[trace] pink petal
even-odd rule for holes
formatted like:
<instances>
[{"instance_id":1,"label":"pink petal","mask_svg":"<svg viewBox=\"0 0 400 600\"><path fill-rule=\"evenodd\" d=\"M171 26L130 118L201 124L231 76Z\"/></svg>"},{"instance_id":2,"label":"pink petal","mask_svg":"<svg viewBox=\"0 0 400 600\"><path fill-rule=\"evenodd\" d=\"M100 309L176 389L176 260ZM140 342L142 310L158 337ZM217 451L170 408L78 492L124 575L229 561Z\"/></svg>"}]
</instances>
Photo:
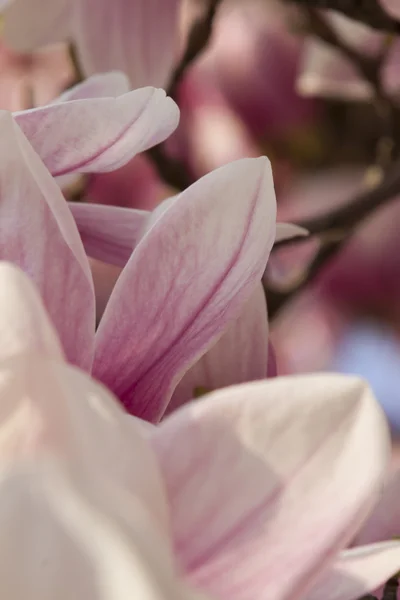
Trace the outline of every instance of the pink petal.
<instances>
[{"instance_id":1,"label":"pink petal","mask_svg":"<svg viewBox=\"0 0 400 600\"><path fill-rule=\"evenodd\" d=\"M302 596L319 572L333 561L335 555L349 540L365 518L380 490L389 456L389 436L383 413L366 385L356 378L332 375L281 378L229 388L187 405L166 419L151 435L167 487L176 551L183 567L198 587L222 600L274 599L283 600Z\"/></svg>"},{"instance_id":2,"label":"pink petal","mask_svg":"<svg viewBox=\"0 0 400 600\"><path fill-rule=\"evenodd\" d=\"M143 231L150 214L146 211L112 206L70 202L69 206L74 217L86 252L91 257L117 266L124 267L131 255Z\"/></svg>"},{"instance_id":3,"label":"pink petal","mask_svg":"<svg viewBox=\"0 0 400 600\"><path fill-rule=\"evenodd\" d=\"M0 596L7 599L28 598L35 600L83 598L98 600L127 600L131 598L157 600L185 598L176 577L166 523L165 503L154 455L133 420L128 421L117 404L105 390L79 371L55 362L39 359L32 354L3 363L0 368Z\"/></svg>"},{"instance_id":4,"label":"pink petal","mask_svg":"<svg viewBox=\"0 0 400 600\"><path fill-rule=\"evenodd\" d=\"M242 160L223 167L204 177L177 197L160 206L147 232L143 237L117 282L98 330L94 374L115 392L129 411L149 421L155 421L162 416L176 384L183 375L218 339L249 299L261 279L275 235L276 206L270 166L266 158Z\"/></svg>"},{"instance_id":5,"label":"pink petal","mask_svg":"<svg viewBox=\"0 0 400 600\"><path fill-rule=\"evenodd\" d=\"M281 223L277 223L276 232L275 243L291 239L291 238L300 236L307 237L310 233L304 228L295 224L288 223L284 223L280 222Z\"/></svg>"},{"instance_id":6,"label":"pink petal","mask_svg":"<svg viewBox=\"0 0 400 600\"><path fill-rule=\"evenodd\" d=\"M363 544L387 540L400 535L400 470L391 476L391 478L386 484L383 490L382 495L377 505L362 529L357 536L355 540L355 545Z\"/></svg>"},{"instance_id":7,"label":"pink petal","mask_svg":"<svg viewBox=\"0 0 400 600\"><path fill-rule=\"evenodd\" d=\"M400 5L399 0L380 0L380 2L385 11L391 16L396 19L400 19Z\"/></svg>"},{"instance_id":8,"label":"pink petal","mask_svg":"<svg viewBox=\"0 0 400 600\"><path fill-rule=\"evenodd\" d=\"M116 282L121 274L122 269L113 265L102 262L95 259L89 258L95 290L96 302L96 323L99 323Z\"/></svg>"},{"instance_id":9,"label":"pink petal","mask_svg":"<svg viewBox=\"0 0 400 600\"><path fill-rule=\"evenodd\" d=\"M46 360L31 353L0 365L0 396L1 400L0 427L0 460L10 459L17 460L29 455L33 458L45 454L54 454L62 460L99 478L106 476L112 485L140 498L148 507L157 523L163 530L167 531L167 508L160 475L155 457L139 426L133 419L128 419L115 398L102 386L93 381L83 372L60 362Z\"/></svg>"},{"instance_id":10,"label":"pink petal","mask_svg":"<svg viewBox=\"0 0 400 600\"><path fill-rule=\"evenodd\" d=\"M125 164L135 155L165 140L177 127L179 119L179 110L171 98L167 97L162 89L143 88L115 98L86 99L54 104L14 114L15 119L53 176L60 176L74 171L83 172L111 171Z\"/></svg>"},{"instance_id":11,"label":"pink petal","mask_svg":"<svg viewBox=\"0 0 400 600\"><path fill-rule=\"evenodd\" d=\"M2 111L0 115L0 258L17 264L28 274L35 283L59 335L68 360L88 370L91 366L94 334L94 300L93 285L89 265L73 219L58 186L46 169L14 121L10 113Z\"/></svg>"},{"instance_id":12,"label":"pink petal","mask_svg":"<svg viewBox=\"0 0 400 600\"><path fill-rule=\"evenodd\" d=\"M57 358L62 358L62 351L56 334L49 322L39 296L29 279L15 266L10 263L0 261L0 361L16 356L30 352Z\"/></svg>"},{"instance_id":13,"label":"pink petal","mask_svg":"<svg viewBox=\"0 0 400 600\"><path fill-rule=\"evenodd\" d=\"M339 556L332 567L302 600L355 600L377 589L398 571L400 563L400 542L387 542L368 546L364 546L344 551Z\"/></svg>"},{"instance_id":14,"label":"pink petal","mask_svg":"<svg viewBox=\"0 0 400 600\"><path fill-rule=\"evenodd\" d=\"M259 285L237 319L232 323L219 341L213 346L208 351L186 374L178 385L168 406L167 413L171 412L200 393L209 392L231 385L266 378L268 361L268 325L267 310L264 291L261 285Z\"/></svg>"},{"instance_id":15,"label":"pink petal","mask_svg":"<svg viewBox=\"0 0 400 600\"><path fill-rule=\"evenodd\" d=\"M80 59L88 74L116 69L123 71L129 76L133 89L148 85L166 88L176 61L179 42L179 14L181 6L181 0L113 0L112 3L106 0L86 0L76 3L75 22L74 24Z\"/></svg>"},{"instance_id":16,"label":"pink petal","mask_svg":"<svg viewBox=\"0 0 400 600\"><path fill-rule=\"evenodd\" d=\"M122 73L117 71L95 75L70 88L56 99L53 103L57 103L91 98L107 98L111 97L115 98L129 92L129 82L126 76Z\"/></svg>"},{"instance_id":17,"label":"pink petal","mask_svg":"<svg viewBox=\"0 0 400 600\"><path fill-rule=\"evenodd\" d=\"M7 45L16 50L24 52L30 51L38 47L66 40L69 36L71 28L70 11L70 0L11 0L3 13L2 32L2 37Z\"/></svg>"}]
</instances>

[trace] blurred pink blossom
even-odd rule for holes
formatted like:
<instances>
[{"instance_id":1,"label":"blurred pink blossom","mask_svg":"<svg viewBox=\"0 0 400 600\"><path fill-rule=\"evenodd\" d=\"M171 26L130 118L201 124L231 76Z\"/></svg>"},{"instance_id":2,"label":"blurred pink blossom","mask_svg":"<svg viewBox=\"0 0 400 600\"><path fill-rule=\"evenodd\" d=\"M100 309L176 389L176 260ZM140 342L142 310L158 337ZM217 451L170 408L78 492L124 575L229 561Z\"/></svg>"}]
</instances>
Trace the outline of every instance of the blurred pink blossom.
<instances>
[{"instance_id":1,"label":"blurred pink blossom","mask_svg":"<svg viewBox=\"0 0 400 600\"><path fill-rule=\"evenodd\" d=\"M66 47L61 44L28 54L17 53L7 49L0 40L0 109L16 111L48 103L61 93L73 80L73 71Z\"/></svg>"},{"instance_id":2,"label":"blurred pink blossom","mask_svg":"<svg viewBox=\"0 0 400 600\"><path fill-rule=\"evenodd\" d=\"M345 99L362 100L371 98L373 94L371 86L359 72L349 59L338 50L316 38L309 36L305 43L300 72L297 82L297 89L303 96L320 96L337 97ZM352 20L340 14L325 10L324 15L341 39L352 48L368 56L379 56L386 44L385 35L373 30L361 23ZM400 65L399 61L400 43L395 37L388 51L382 67L382 78L384 87L389 94L397 94L400 88Z\"/></svg>"},{"instance_id":3,"label":"blurred pink blossom","mask_svg":"<svg viewBox=\"0 0 400 600\"><path fill-rule=\"evenodd\" d=\"M146 600L194 600L200 597L233 600L272 598L283 600L295 593L299 599L352 600L376 589L399 569L400 544L392 540L345 549L361 529L379 498L386 474L390 448L387 427L381 411L366 384L355 378L328 375L284 378L229 388L183 407L157 427L146 425L123 412L113 396L84 372L66 365L58 338L29 279L14 266L0 264L0 289L7 289L7 295L0 295L0 465L3 469L0 498L0 594L11 600L23 597L43 600L43 589L49 598L91 597L95 600L126 600L137 596Z\"/></svg>"},{"instance_id":4,"label":"blurred pink blossom","mask_svg":"<svg viewBox=\"0 0 400 600\"><path fill-rule=\"evenodd\" d=\"M126 73L133 88L138 88L150 85L165 88L170 77L178 54L180 43L180 10L181 0L136 0L132 2L125 0L79 0L72 2L68 0L10 0L3 12L3 37L9 47L22 51L28 51L52 43L73 40L85 74L90 75L117 69Z\"/></svg>"},{"instance_id":5,"label":"blurred pink blossom","mask_svg":"<svg viewBox=\"0 0 400 600\"><path fill-rule=\"evenodd\" d=\"M290 25L293 14L282 3L273 1L267 3L259 0L252 0L248 2L233 1L222 4L216 23L212 42L201 62L213 73L229 103L245 123L252 135L257 139L267 140L277 137L292 135L294 131L305 127L315 119L315 103L300 97L295 90L295 84L302 41L300 37L290 32Z\"/></svg>"}]
</instances>

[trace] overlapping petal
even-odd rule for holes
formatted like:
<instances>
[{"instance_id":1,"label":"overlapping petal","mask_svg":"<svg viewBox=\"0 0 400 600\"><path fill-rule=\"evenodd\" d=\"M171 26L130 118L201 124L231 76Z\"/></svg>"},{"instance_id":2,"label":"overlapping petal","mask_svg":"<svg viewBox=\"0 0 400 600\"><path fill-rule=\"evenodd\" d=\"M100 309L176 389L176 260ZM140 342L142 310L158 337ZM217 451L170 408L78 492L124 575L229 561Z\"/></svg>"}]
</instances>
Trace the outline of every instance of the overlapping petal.
<instances>
[{"instance_id":1,"label":"overlapping petal","mask_svg":"<svg viewBox=\"0 0 400 600\"><path fill-rule=\"evenodd\" d=\"M92 258L121 267L125 266L142 234L147 222L150 218L150 213L146 211L114 206L79 203L70 202L69 205L76 222L86 253Z\"/></svg>"},{"instance_id":2,"label":"overlapping petal","mask_svg":"<svg viewBox=\"0 0 400 600\"><path fill-rule=\"evenodd\" d=\"M140 242L117 282L97 332L94 374L117 394L129 411L148 420L157 420L163 414L175 385L186 371L215 343L251 296L262 276L275 236L276 207L270 166L267 158L239 160L211 173L169 202L166 208L162 207ZM112 366L108 358L113 357Z\"/></svg>"},{"instance_id":3,"label":"overlapping petal","mask_svg":"<svg viewBox=\"0 0 400 600\"><path fill-rule=\"evenodd\" d=\"M42 302L37 292L23 273L15 265L1 261L0 266L0 362L15 356L29 353L62 358L62 351L54 329L49 323L42 307Z\"/></svg>"},{"instance_id":4,"label":"overlapping petal","mask_svg":"<svg viewBox=\"0 0 400 600\"><path fill-rule=\"evenodd\" d=\"M111 171L126 164L133 156L166 139L178 125L179 117L179 109L170 97L166 97L164 90L146 87L118 97L75 100L70 102L61 102L14 114L16 121L53 176L59 176L74 172L90 172Z\"/></svg>"},{"instance_id":5,"label":"overlapping petal","mask_svg":"<svg viewBox=\"0 0 400 600\"><path fill-rule=\"evenodd\" d=\"M54 102L62 102L92 98L115 98L129 92L129 81L126 75L118 71L111 72L94 75L75 85L70 88L58 97Z\"/></svg>"},{"instance_id":6,"label":"overlapping petal","mask_svg":"<svg viewBox=\"0 0 400 600\"><path fill-rule=\"evenodd\" d=\"M2 111L0 115L0 179L2 183L0 190L0 258L17 264L27 273L35 283L59 335L68 360L84 368L90 369L92 358L95 320L93 283L88 262L75 223L57 184L50 175L9 113Z\"/></svg>"},{"instance_id":7,"label":"overlapping petal","mask_svg":"<svg viewBox=\"0 0 400 600\"><path fill-rule=\"evenodd\" d=\"M239 316L229 327L218 342L198 361L191 368L185 375L175 390L167 409L167 414L199 395L232 385L266 378L268 374L268 324L267 309L264 292L261 283L256 289Z\"/></svg>"},{"instance_id":8,"label":"overlapping petal","mask_svg":"<svg viewBox=\"0 0 400 600\"><path fill-rule=\"evenodd\" d=\"M358 534L355 540L356 545L382 541L400 537L400 505L399 501L400 493L400 471L396 471L390 478L386 484L379 502L362 529Z\"/></svg>"},{"instance_id":9,"label":"overlapping petal","mask_svg":"<svg viewBox=\"0 0 400 600\"><path fill-rule=\"evenodd\" d=\"M351 600L355 600L377 589L391 577L398 569L400 562L400 542L389 541L377 544L373 544L344 551L337 558L333 566L317 583L310 592L306 594L303 600Z\"/></svg>"},{"instance_id":10,"label":"overlapping petal","mask_svg":"<svg viewBox=\"0 0 400 600\"><path fill-rule=\"evenodd\" d=\"M187 405L167 418L160 427L153 430L151 438L166 480L176 550L185 569L198 586L218 598L234 600L266 598L285 600L306 592L316 574L330 565L338 551L346 545L367 515L381 488L389 455L389 440L387 428L382 412L367 386L355 378L319 375L277 379L234 387L212 394L200 401ZM360 469L360 456L367 467Z\"/></svg>"}]
</instances>

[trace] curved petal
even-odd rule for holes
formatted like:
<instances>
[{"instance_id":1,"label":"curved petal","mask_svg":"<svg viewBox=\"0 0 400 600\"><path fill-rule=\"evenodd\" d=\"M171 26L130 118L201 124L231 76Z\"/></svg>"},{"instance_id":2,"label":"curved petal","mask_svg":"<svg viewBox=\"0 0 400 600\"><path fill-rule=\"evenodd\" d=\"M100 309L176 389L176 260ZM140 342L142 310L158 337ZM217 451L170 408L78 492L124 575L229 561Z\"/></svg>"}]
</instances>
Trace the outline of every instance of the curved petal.
<instances>
[{"instance_id":1,"label":"curved petal","mask_svg":"<svg viewBox=\"0 0 400 600\"><path fill-rule=\"evenodd\" d=\"M87 255L98 260L117 266L124 267L129 259L143 231L150 216L149 212L141 210L112 206L70 202L69 206L74 217Z\"/></svg>"},{"instance_id":2,"label":"curved petal","mask_svg":"<svg viewBox=\"0 0 400 600\"><path fill-rule=\"evenodd\" d=\"M1 35L7 45L15 50L26 52L45 45L67 40L71 30L71 13L69 0L13 0L7 4L2 15L3 20Z\"/></svg>"},{"instance_id":3,"label":"curved petal","mask_svg":"<svg viewBox=\"0 0 400 600\"><path fill-rule=\"evenodd\" d=\"M276 232L275 243L284 241L292 238L301 236L306 238L309 234L308 230L300 226L295 224L287 223L279 222L281 223L277 223Z\"/></svg>"},{"instance_id":4,"label":"curved petal","mask_svg":"<svg viewBox=\"0 0 400 600\"><path fill-rule=\"evenodd\" d=\"M332 568L321 579L304 598L304 600L349 600L355 600L377 589L399 570L400 560L400 542L391 542L370 545L343 551L335 562Z\"/></svg>"},{"instance_id":5,"label":"curved petal","mask_svg":"<svg viewBox=\"0 0 400 600\"><path fill-rule=\"evenodd\" d=\"M39 296L33 285L20 269L10 263L0 261L0 362L15 356L31 352L62 359L62 352L55 330L50 324Z\"/></svg>"},{"instance_id":6,"label":"curved petal","mask_svg":"<svg viewBox=\"0 0 400 600\"><path fill-rule=\"evenodd\" d=\"M31 355L0 366L0 596L12 600L29 597L33 600L84 598L96 600L126 600L133 598L156 600L186 598L176 578L170 541L153 511L156 503L163 508L153 456L133 421L129 421L108 395L85 375L61 364L38 359Z\"/></svg>"},{"instance_id":7,"label":"curved petal","mask_svg":"<svg viewBox=\"0 0 400 600\"><path fill-rule=\"evenodd\" d=\"M377 505L355 540L356 545L382 541L400 536L400 469L392 475L383 490L382 495Z\"/></svg>"},{"instance_id":8,"label":"curved petal","mask_svg":"<svg viewBox=\"0 0 400 600\"><path fill-rule=\"evenodd\" d=\"M53 176L59 176L74 172L98 172L111 171L126 164L133 156L165 140L177 127L179 119L179 109L170 97L166 97L164 90L152 88L143 88L115 98L85 99L53 104L14 114L16 121Z\"/></svg>"},{"instance_id":9,"label":"curved petal","mask_svg":"<svg viewBox=\"0 0 400 600\"><path fill-rule=\"evenodd\" d=\"M321 570L329 566L338 551L346 545L369 511L381 488L390 450L388 429L382 412L369 389L360 379L333 375L318 375L275 379L226 389L184 407L166 419L151 435L167 487L176 550L181 563L197 586L218 598L236 600L273 598L279 600L301 597Z\"/></svg>"},{"instance_id":10,"label":"curved petal","mask_svg":"<svg viewBox=\"0 0 400 600\"><path fill-rule=\"evenodd\" d=\"M124 73L117 71L94 75L72 87L59 96L53 103L57 103L92 98L115 98L129 92L129 81Z\"/></svg>"},{"instance_id":11,"label":"curved petal","mask_svg":"<svg viewBox=\"0 0 400 600\"><path fill-rule=\"evenodd\" d=\"M126 72L129 77L133 88L151 85L152 86L166 88L176 61L179 42L179 16L182 0L115 0L111 3L106 0L86 0L76 3L74 29L76 33L77 47L82 65L88 74L116 69Z\"/></svg>"},{"instance_id":12,"label":"curved petal","mask_svg":"<svg viewBox=\"0 0 400 600\"><path fill-rule=\"evenodd\" d=\"M204 356L197 361L185 375L175 390L166 412L169 413L198 395L235 384L243 383L266 378L268 362L268 324L267 309L264 292L261 283L257 288L237 319L232 323L217 343L208 350Z\"/></svg>"},{"instance_id":13,"label":"curved petal","mask_svg":"<svg viewBox=\"0 0 400 600\"><path fill-rule=\"evenodd\" d=\"M167 532L167 507L160 475L155 457L139 426L133 419L128 419L116 399L112 397L106 389L92 380L83 372L60 362L50 361L31 353L0 364L0 461L38 455L53 454L59 459L99 478L106 477L112 485L140 498L147 506L159 528Z\"/></svg>"},{"instance_id":14,"label":"curved petal","mask_svg":"<svg viewBox=\"0 0 400 600\"><path fill-rule=\"evenodd\" d=\"M276 204L269 161L265 158L238 161L215 171L204 177L158 211L158 216L141 240L117 282L97 332L94 372L96 377L113 390L131 413L151 421L159 419L165 410L175 385L187 370L215 343L248 300L261 279L275 235Z\"/></svg>"},{"instance_id":15,"label":"curved petal","mask_svg":"<svg viewBox=\"0 0 400 600\"><path fill-rule=\"evenodd\" d=\"M399 0L379 0L381 5L383 6L384 10L386 10L389 15L396 19L400 19L400 5L398 1Z\"/></svg>"},{"instance_id":16,"label":"curved petal","mask_svg":"<svg viewBox=\"0 0 400 600\"><path fill-rule=\"evenodd\" d=\"M95 321L93 284L89 266L75 223L57 184L48 172L14 121L11 114L3 111L0 116L0 258L17 264L28 274L35 283L53 323L57 330L68 360L84 368L91 369Z\"/></svg>"}]
</instances>

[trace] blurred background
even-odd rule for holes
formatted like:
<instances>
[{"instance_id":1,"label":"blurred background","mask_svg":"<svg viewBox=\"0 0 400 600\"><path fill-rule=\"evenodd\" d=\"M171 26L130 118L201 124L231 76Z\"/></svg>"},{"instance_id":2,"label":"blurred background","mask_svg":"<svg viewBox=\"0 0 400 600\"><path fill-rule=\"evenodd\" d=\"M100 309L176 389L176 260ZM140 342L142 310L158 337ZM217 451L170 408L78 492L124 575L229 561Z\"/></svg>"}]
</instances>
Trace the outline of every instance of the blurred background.
<instances>
[{"instance_id":1,"label":"blurred background","mask_svg":"<svg viewBox=\"0 0 400 600\"><path fill-rule=\"evenodd\" d=\"M266 154L272 162L278 202L278 220L294 222L327 212L350 201L358 193L380 179L386 164L393 160L400 137L400 120L395 109L390 114L344 51L320 41L302 8L273 0L223 0L206 50L186 73L175 95L181 110L181 126L167 143L168 154L182 163L192 179L236 158ZM360 374L368 380L388 415L395 435L400 435L400 203L394 201L371 213L332 260L322 266L310 284L293 295L271 315L271 336L276 355L279 375L320 370ZM77 80L68 46L60 44L29 53L15 53L0 41L0 108L19 110L47 103ZM60 182L68 198L107 203L150 209L171 193L171 187L161 181L148 157L140 156L116 172ZM331 29L358 55L379 59L381 89L395 107L400 86L400 53L397 39L330 11L322 15ZM286 244L273 253L265 278L272 286L299 276L317 251L318 242L307 240L300 244ZM205 8L202 0L186 0L182 12L182 48L194 19Z\"/></svg>"}]
</instances>

